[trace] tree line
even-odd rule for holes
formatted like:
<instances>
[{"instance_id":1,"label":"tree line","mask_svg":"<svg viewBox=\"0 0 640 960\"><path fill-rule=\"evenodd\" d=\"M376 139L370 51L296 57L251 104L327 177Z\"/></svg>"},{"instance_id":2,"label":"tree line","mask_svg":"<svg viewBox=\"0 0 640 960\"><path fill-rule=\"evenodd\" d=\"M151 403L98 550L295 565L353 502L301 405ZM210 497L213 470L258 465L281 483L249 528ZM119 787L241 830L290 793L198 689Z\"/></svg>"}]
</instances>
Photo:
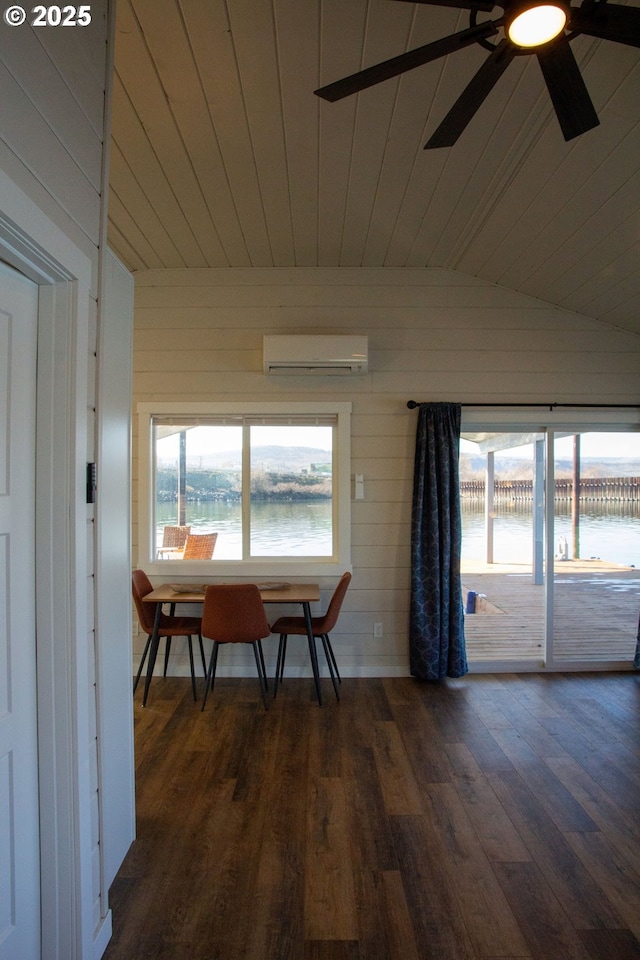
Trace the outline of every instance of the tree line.
<instances>
[{"instance_id":1,"label":"tree line","mask_svg":"<svg viewBox=\"0 0 640 960\"><path fill-rule=\"evenodd\" d=\"M331 500L332 489L330 476L303 472L273 472L260 470L252 472L251 483L251 495L253 499L286 501L297 500ZM240 501L242 493L241 473L237 470L186 468L186 501ZM156 497L158 502L176 502L178 498L178 476L175 470L159 468L156 474Z\"/></svg>"}]
</instances>

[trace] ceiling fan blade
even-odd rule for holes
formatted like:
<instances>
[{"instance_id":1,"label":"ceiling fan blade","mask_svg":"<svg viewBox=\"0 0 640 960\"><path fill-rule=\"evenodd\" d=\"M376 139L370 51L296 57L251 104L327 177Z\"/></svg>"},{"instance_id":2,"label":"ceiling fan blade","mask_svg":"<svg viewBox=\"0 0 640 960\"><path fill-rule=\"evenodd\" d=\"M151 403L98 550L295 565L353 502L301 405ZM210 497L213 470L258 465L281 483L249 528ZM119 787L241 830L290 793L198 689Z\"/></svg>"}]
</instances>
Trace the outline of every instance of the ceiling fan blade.
<instances>
[{"instance_id":1,"label":"ceiling fan blade","mask_svg":"<svg viewBox=\"0 0 640 960\"><path fill-rule=\"evenodd\" d=\"M562 37L536 52L552 102L565 139L568 141L599 125L599 120L568 40Z\"/></svg>"},{"instance_id":2,"label":"ceiling fan blade","mask_svg":"<svg viewBox=\"0 0 640 960\"><path fill-rule=\"evenodd\" d=\"M465 9L488 12L492 11L495 5L491 0L413 0L413 2L428 5L433 5ZM406 0L401 1L406 3Z\"/></svg>"},{"instance_id":3,"label":"ceiling fan blade","mask_svg":"<svg viewBox=\"0 0 640 960\"><path fill-rule=\"evenodd\" d=\"M595 37L638 47L640 46L640 8L623 6L618 4L600 3L585 3L579 8L571 10L570 28L575 32Z\"/></svg>"},{"instance_id":4,"label":"ceiling fan blade","mask_svg":"<svg viewBox=\"0 0 640 960\"><path fill-rule=\"evenodd\" d=\"M515 47L504 38L485 61L426 144L424 149L452 146L457 140L515 56Z\"/></svg>"},{"instance_id":5,"label":"ceiling fan blade","mask_svg":"<svg viewBox=\"0 0 640 960\"><path fill-rule=\"evenodd\" d=\"M409 70L447 55L472 44L482 38L494 36L499 30L491 20L412 50L358 72L314 91L316 95L332 103L383 81L399 75Z\"/></svg>"}]
</instances>

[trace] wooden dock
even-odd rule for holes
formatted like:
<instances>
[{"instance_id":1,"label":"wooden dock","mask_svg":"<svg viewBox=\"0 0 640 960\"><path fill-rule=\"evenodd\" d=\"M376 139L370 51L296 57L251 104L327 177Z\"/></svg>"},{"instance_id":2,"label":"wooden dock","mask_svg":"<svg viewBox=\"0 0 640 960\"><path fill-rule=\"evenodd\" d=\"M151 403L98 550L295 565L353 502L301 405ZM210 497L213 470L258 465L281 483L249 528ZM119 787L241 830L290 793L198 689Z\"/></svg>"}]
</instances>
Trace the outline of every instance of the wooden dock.
<instances>
[{"instance_id":1,"label":"wooden dock","mask_svg":"<svg viewBox=\"0 0 640 960\"><path fill-rule=\"evenodd\" d=\"M640 570L596 560L556 562L554 574L554 660L564 662L631 662L634 655L640 607ZM465 626L469 662L506 661L541 662L544 656L544 586L533 584L530 564L484 564L472 561L462 566L462 579L465 595L469 589L486 598L487 604L478 604L479 613L466 615ZM490 612L483 612L483 606L487 606Z\"/></svg>"}]
</instances>

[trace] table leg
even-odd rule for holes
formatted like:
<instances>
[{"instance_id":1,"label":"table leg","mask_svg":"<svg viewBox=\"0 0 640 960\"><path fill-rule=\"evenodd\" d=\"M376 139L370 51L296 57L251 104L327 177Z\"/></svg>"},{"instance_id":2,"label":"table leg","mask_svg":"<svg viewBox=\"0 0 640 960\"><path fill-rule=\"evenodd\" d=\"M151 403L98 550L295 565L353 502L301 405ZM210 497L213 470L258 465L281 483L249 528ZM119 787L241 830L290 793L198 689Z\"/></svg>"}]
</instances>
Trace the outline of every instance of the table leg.
<instances>
[{"instance_id":1,"label":"table leg","mask_svg":"<svg viewBox=\"0 0 640 960\"><path fill-rule=\"evenodd\" d=\"M310 655L316 691L319 705L322 705L318 660L317 655L317 651L314 638L311 618L310 603L306 601L302 603L307 630Z\"/></svg>"},{"instance_id":2,"label":"table leg","mask_svg":"<svg viewBox=\"0 0 640 960\"><path fill-rule=\"evenodd\" d=\"M162 607L162 603L157 603L154 622L154 627L149 652L147 671L145 682L142 705L146 706L149 688L153 674L159 646L159 629Z\"/></svg>"}]
</instances>

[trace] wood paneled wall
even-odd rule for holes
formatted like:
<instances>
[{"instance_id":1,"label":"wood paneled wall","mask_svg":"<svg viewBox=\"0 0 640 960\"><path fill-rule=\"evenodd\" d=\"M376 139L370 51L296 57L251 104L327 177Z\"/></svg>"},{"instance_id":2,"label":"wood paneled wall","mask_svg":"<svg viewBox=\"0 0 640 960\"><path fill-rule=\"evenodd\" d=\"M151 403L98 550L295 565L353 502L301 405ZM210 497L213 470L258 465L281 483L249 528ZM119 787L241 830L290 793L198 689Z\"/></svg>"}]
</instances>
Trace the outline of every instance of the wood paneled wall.
<instances>
[{"instance_id":1,"label":"wood paneled wall","mask_svg":"<svg viewBox=\"0 0 640 960\"><path fill-rule=\"evenodd\" d=\"M92 266L89 317L88 356L81 362L88 367L86 460L95 460L96 379L96 357L98 346L99 304L98 295L103 219L105 130L108 114L107 91L109 68L109 0L100 0L90 6L92 20L90 26L63 29L50 26L33 29L28 23L15 27L0 23L0 101L2 105L2 123L0 129L0 166L29 199L33 201L90 261ZM98 777L98 751L95 708L95 682L87 694L92 705L91 726L86 732L92 757L92 798L82 798L91 808L92 836L94 929L98 931L106 906L106 891L101 890ZM93 663L95 634L93 621L94 581L94 507L87 507L87 539L88 545L87 594L91 616L87 628L88 656ZM28 20L34 11L28 7Z\"/></svg>"},{"instance_id":2,"label":"wood paneled wall","mask_svg":"<svg viewBox=\"0 0 640 960\"><path fill-rule=\"evenodd\" d=\"M408 673L409 552L415 413L406 409L407 399L479 402L639 403L640 397L640 337L488 283L442 269L275 269L150 270L136 275L134 354L134 404L157 400L267 401L325 399L352 401L352 472L365 475L365 500L352 502L352 553L354 577L335 635L337 657L347 675L399 675ZM335 379L268 377L262 373L262 336L266 333L361 333L369 336L370 364L367 376ZM137 551L137 464L134 438L134 558ZM373 623L383 622L384 637L373 639ZM329 596L334 582L323 583L323 599Z\"/></svg>"},{"instance_id":3,"label":"wood paneled wall","mask_svg":"<svg viewBox=\"0 0 640 960\"><path fill-rule=\"evenodd\" d=\"M95 264L94 287L97 291L97 253L100 241L104 127L106 114L108 2L102 1L91 6L92 23L88 26L66 29L50 27L32 28L27 23L13 29L2 23L0 34L0 98L3 104L3 116L0 134L0 163L21 187Z\"/></svg>"}]
</instances>

